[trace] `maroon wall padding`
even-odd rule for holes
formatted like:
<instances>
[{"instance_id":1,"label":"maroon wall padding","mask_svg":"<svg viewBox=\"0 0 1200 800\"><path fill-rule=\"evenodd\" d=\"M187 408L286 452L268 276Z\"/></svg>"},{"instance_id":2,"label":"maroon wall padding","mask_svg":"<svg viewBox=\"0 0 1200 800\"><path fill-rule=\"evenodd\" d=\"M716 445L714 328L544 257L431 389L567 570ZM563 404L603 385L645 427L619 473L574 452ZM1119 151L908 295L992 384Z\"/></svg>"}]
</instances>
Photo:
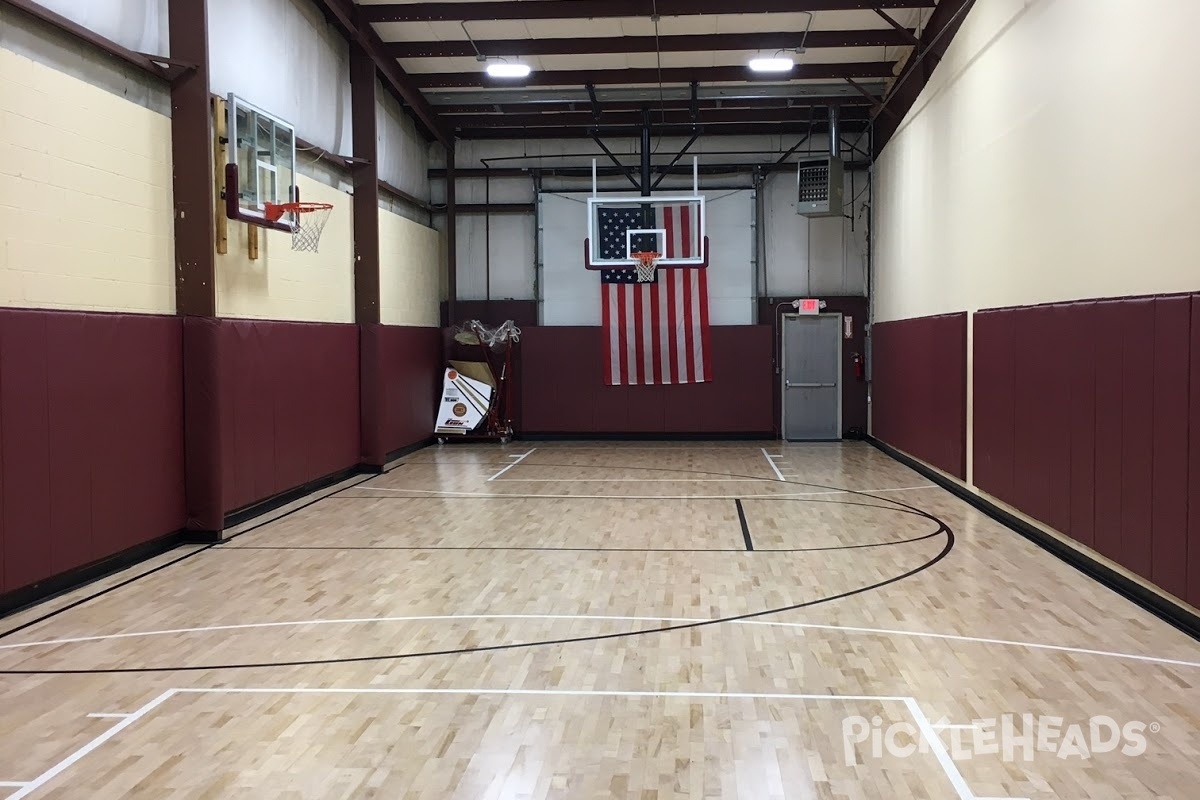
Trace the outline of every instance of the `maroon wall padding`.
<instances>
[{"instance_id":1,"label":"maroon wall padding","mask_svg":"<svg viewBox=\"0 0 1200 800\"><path fill-rule=\"evenodd\" d=\"M1152 567L1152 518L1154 421L1155 351L1155 303L1152 298L1123 302L1123 380L1121 465L1122 469L1121 538L1121 563L1142 577L1150 579Z\"/></svg>"},{"instance_id":2,"label":"maroon wall padding","mask_svg":"<svg viewBox=\"0 0 1200 800\"><path fill-rule=\"evenodd\" d=\"M1097 312L1095 302L1059 304L1057 318L1060 323L1055 337L1064 345L1058 356L1058 368L1067 379L1070 443L1070 527L1062 531L1089 547L1094 546L1095 526L1096 371L1097 367L1095 330L1097 325ZM980 413L977 405L975 412L977 421Z\"/></svg>"},{"instance_id":3,"label":"maroon wall padding","mask_svg":"<svg viewBox=\"0 0 1200 800\"><path fill-rule=\"evenodd\" d=\"M184 395L187 399L184 407L185 485L188 530L215 533L224 528L223 474L225 438L223 434L223 398L220 386L223 373L221 357L222 337L221 319L188 316L183 319L183 360L182 375Z\"/></svg>"},{"instance_id":4,"label":"maroon wall padding","mask_svg":"<svg viewBox=\"0 0 1200 800\"><path fill-rule=\"evenodd\" d=\"M430 438L433 434L444 366L441 328L395 326L379 326L376 333L379 343L382 400L380 414L380 439L383 456Z\"/></svg>"},{"instance_id":5,"label":"maroon wall padding","mask_svg":"<svg viewBox=\"0 0 1200 800\"><path fill-rule=\"evenodd\" d=\"M956 477L966 478L966 314L961 313L880 323L872 325L872 432L874 436Z\"/></svg>"},{"instance_id":6,"label":"maroon wall padding","mask_svg":"<svg viewBox=\"0 0 1200 800\"><path fill-rule=\"evenodd\" d=\"M1186 360L1180 357L1187 347L1191 333L1191 297L1157 298L1154 302L1153 406L1152 468L1147 473L1153 476L1152 525L1153 536L1150 579L1159 586L1180 598L1187 597L1188 459L1189 399L1189 372L1184 367ZM1195 514L1200 518L1200 506L1195 506Z\"/></svg>"},{"instance_id":7,"label":"maroon wall padding","mask_svg":"<svg viewBox=\"0 0 1200 800\"><path fill-rule=\"evenodd\" d=\"M1096 407L1095 412L1095 501L1094 548L1112 560L1120 562L1123 550L1121 541L1122 467L1121 460L1123 411L1123 364L1122 303L1118 301L1104 301L1096 304L1094 329L1097 365L1095 384Z\"/></svg>"},{"instance_id":8,"label":"maroon wall padding","mask_svg":"<svg viewBox=\"0 0 1200 800\"><path fill-rule=\"evenodd\" d=\"M1193 606L1200 609L1200 294L1191 296L1190 359L1189 419L1188 427L1189 455L1188 480L1189 490L1187 552L1188 571L1186 600ZM1183 360L1177 355L1177 363Z\"/></svg>"},{"instance_id":9,"label":"maroon wall padding","mask_svg":"<svg viewBox=\"0 0 1200 800\"><path fill-rule=\"evenodd\" d=\"M1015 328L1013 315L997 311L982 311L974 314L973 402L973 474L975 484L1002 500L1012 502L1014 485L1015 395Z\"/></svg>"},{"instance_id":10,"label":"maroon wall padding","mask_svg":"<svg viewBox=\"0 0 1200 800\"><path fill-rule=\"evenodd\" d=\"M1200 601L1200 295L1110 299L983 311L974 315L974 482L978 487L1195 605Z\"/></svg>"},{"instance_id":11,"label":"maroon wall padding","mask_svg":"<svg viewBox=\"0 0 1200 800\"><path fill-rule=\"evenodd\" d=\"M358 328L354 325L225 319L220 321L222 474L224 511L228 513L360 463L359 360Z\"/></svg>"},{"instance_id":12,"label":"maroon wall padding","mask_svg":"<svg viewBox=\"0 0 1200 800\"><path fill-rule=\"evenodd\" d=\"M182 337L180 321L172 317L0 309L0 551L0 590L12 591L169 534L184 527Z\"/></svg>"},{"instance_id":13,"label":"maroon wall padding","mask_svg":"<svg viewBox=\"0 0 1200 800\"><path fill-rule=\"evenodd\" d=\"M769 434L773 430L772 407L772 331L770 326L715 326L710 329L714 380L708 383L673 386L612 387L604 384L600 368L602 339L600 327L536 327L525 330L521 342L520 388L522 432L534 434Z\"/></svg>"}]
</instances>

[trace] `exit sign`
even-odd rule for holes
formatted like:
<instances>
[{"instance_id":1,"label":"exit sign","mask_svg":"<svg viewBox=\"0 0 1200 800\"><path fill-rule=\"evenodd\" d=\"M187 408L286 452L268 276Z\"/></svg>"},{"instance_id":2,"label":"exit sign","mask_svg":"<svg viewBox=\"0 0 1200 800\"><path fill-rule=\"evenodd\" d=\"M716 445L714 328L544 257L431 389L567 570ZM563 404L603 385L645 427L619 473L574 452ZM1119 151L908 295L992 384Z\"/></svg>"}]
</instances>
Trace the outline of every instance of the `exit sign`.
<instances>
[{"instance_id":1,"label":"exit sign","mask_svg":"<svg viewBox=\"0 0 1200 800\"><path fill-rule=\"evenodd\" d=\"M806 298L795 301L795 306L800 314L805 314L814 315L820 313L820 300L811 298Z\"/></svg>"}]
</instances>

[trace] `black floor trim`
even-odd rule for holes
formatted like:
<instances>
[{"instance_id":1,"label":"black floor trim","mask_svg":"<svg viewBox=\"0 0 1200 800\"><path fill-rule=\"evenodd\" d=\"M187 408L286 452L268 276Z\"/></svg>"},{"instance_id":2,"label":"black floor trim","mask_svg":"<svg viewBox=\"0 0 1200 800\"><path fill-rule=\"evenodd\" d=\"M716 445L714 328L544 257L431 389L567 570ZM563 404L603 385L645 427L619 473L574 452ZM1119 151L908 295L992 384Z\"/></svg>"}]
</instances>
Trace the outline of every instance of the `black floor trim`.
<instances>
[{"instance_id":1,"label":"black floor trim","mask_svg":"<svg viewBox=\"0 0 1200 800\"><path fill-rule=\"evenodd\" d=\"M872 436L867 436L868 442L894 459L904 464L985 514L1009 528L1079 571L1195 639L1200 641L1200 617L1189 609L1117 571L1083 551L1032 525L1008 512L961 484L944 476L921 462Z\"/></svg>"},{"instance_id":2,"label":"black floor trim","mask_svg":"<svg viewBox=\"0 0 1200 800\"><path fill-rule=\"evenodd\" d=\"M91 584L188 543L185 532L178 531L145 543L140 544L93 563L53 576L39 582L0 595L0 619L9 616ZM6 636L16 630L0 634Z\"/></svg>"},{"instance_id":3,"label":"black floor trim","mask_svg":"<svg viewBox=\"0 0 1200 800\"><path fill-rule=\"evenodd\" d=\"M358 475L374 472L374 468L357 465L319 478L256 503L226 514L224 518L224 526L227 530L249 520L268 513L308 495Z\"/></svg>"}]
</instances>

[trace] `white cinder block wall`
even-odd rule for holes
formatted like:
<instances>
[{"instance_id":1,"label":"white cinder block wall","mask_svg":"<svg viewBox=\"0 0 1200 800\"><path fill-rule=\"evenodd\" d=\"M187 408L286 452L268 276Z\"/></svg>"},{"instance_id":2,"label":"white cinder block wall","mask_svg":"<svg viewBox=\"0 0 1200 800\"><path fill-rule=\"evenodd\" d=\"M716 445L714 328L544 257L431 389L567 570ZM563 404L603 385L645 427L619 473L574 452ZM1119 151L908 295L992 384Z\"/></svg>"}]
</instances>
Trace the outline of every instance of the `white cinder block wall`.
<instances>
[{"instance_id":1,"label":"white cinder block wall","mask_svg":"<svg viewBox=\"0 0 1200 800\"><path fill-rule=\"evenodd\" d=\"M17 53L0 47L0 303L6 306L167 313L174 312L174 262L171 190L170 121L167 117Z\"/></svg>"}]
</instances>

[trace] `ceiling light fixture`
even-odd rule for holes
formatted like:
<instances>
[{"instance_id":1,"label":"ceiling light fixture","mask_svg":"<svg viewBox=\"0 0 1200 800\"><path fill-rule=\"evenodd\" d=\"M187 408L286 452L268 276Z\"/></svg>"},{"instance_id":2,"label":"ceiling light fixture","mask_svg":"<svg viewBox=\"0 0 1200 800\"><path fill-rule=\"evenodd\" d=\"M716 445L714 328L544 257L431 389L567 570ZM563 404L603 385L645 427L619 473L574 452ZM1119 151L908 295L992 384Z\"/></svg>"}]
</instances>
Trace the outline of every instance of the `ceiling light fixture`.
<instances>
[{"instance_id":1,"label":"ceiling light fixture","mask_svg":"<svg viewBox=\"0 0 1200 800\"><path fill-rule=\"evenodd\" d=\"M528 76L531 71L530 66L520 63L514 63L502 61L494 61L487 64L486 71L489 76L499 78L522 78Z\"/></svg>"},{"instance_id":2,"label":"ceiling light fixture","mask_svg":"<svg viewBox=\"0 0 1200 800\"><path fill-rule=\"evenodd\" d=\"M795 63L791 58L777 56L773 57L760 57L749 60L749 67L752 71L759 72L787 72L793 69Z\"/></svg>"}]
</instances>

